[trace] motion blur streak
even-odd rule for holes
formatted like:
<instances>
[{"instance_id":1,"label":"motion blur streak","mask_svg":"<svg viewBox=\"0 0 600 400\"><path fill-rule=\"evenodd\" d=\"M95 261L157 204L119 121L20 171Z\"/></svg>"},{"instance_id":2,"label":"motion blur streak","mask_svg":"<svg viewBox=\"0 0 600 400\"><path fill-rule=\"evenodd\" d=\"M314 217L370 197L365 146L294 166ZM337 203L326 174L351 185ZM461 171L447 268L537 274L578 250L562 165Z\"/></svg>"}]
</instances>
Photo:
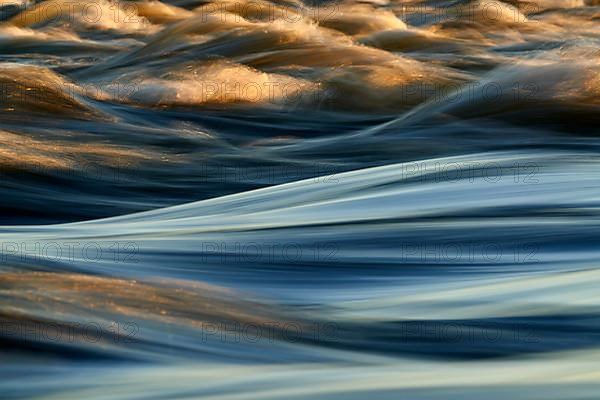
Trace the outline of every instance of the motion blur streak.
<instances>
[{"instance_id":1,"label":"motion blur streak","mask_svg":"<svg viewBox=\"0 0 600 400\"><path fill-rule=\"evenodd\" d=\"M45 1L12 0L0 3L0 392L5 399L365 399L594 399L600 391L600 165L598 155L600 116L600 2L593 0L467 1L385 0L328 2L291 0Z\"/></svg>"}]
</instances>

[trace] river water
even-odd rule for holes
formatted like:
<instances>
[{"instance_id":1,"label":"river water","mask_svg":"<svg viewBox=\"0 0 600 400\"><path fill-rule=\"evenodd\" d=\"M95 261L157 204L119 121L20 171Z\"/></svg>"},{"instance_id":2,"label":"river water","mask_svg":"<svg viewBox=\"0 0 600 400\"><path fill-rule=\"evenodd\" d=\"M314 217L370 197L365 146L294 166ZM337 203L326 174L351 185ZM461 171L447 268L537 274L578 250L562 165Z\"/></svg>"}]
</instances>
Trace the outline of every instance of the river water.
<instances>
[{"instance_id":1,"label":"river water","mask_svg":"<svg viewBox=\"0 0 600 400\"><path fill-rule=\"evenodd\" d=\"M176 0L127 2L50 0L36 3L16 0L0 4L0 360L0 391L6 399L364 399L593 399L600 390L600 172L598 130L600 123L600 2L594 0L468 1L387 0L323 2L248 0Z\"/></svg>"}]
</instances>

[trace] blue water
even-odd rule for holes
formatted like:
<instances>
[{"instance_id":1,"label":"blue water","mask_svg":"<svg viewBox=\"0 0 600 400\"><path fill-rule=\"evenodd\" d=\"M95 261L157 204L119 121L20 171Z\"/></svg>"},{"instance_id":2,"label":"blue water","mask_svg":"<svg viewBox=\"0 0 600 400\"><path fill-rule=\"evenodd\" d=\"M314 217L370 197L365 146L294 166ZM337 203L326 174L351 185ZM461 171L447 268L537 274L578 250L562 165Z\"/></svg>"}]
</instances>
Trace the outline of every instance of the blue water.
<instances>
[{"instance_id":1,"label":"blue water","mask_svg":"<svg viewBox=\"0 0 600 400\"><path fill-rule=\"evenodd\" d=\"M596 1L315 2L199 2L194 0L126 3L97 2L74 5L56 1L16 3L0 7L0 397L8 399L436 399L596 399L600 390L600 270L600 167L598 148L600 76L597 21L600 10Z\"/></svg>"}]
</instances>

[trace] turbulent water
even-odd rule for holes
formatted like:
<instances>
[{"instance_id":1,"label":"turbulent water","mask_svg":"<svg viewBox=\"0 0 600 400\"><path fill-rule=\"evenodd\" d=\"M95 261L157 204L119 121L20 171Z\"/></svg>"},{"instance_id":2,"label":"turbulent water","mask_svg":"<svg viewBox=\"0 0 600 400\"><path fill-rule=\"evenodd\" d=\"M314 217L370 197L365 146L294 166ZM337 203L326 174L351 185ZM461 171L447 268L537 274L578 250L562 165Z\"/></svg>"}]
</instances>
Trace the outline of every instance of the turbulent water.
<instances>
[{"instance_id":1,"label":"turbulent water","mask_svg":"<svg viewBox=\"0 0 600 400\"><path fill-rule=\"evenodd\" d=\"M352 1L180 0L117 2L106 0L7 0L0 7L0 397L7 399L448 399L596 399L600 390L600 112L600 2L596 0L463 1L393 0Z\"/></svg>"}]
</instances>

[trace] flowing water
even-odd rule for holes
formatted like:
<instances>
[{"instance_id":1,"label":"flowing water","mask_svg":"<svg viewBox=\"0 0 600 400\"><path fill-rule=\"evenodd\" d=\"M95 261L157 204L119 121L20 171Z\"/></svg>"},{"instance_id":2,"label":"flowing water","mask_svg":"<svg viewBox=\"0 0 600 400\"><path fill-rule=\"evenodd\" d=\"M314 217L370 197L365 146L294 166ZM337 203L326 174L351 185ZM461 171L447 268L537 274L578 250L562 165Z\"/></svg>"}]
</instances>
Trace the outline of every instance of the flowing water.
<instances>
[{"instance_id":1,"label":"flowing water","mask_svg":"<svg viewBox=\"0 0 600 400\"><path fill-rule=\"evenodd\" d=\"M600 140L600 2L596 0L463 1L393 0L352 1L184 0L117 2L106 0L10 0L0 3L0 258L0 397L7 399L364 399L596 399L600 390Z\"/></svg>"}]
</instances>

